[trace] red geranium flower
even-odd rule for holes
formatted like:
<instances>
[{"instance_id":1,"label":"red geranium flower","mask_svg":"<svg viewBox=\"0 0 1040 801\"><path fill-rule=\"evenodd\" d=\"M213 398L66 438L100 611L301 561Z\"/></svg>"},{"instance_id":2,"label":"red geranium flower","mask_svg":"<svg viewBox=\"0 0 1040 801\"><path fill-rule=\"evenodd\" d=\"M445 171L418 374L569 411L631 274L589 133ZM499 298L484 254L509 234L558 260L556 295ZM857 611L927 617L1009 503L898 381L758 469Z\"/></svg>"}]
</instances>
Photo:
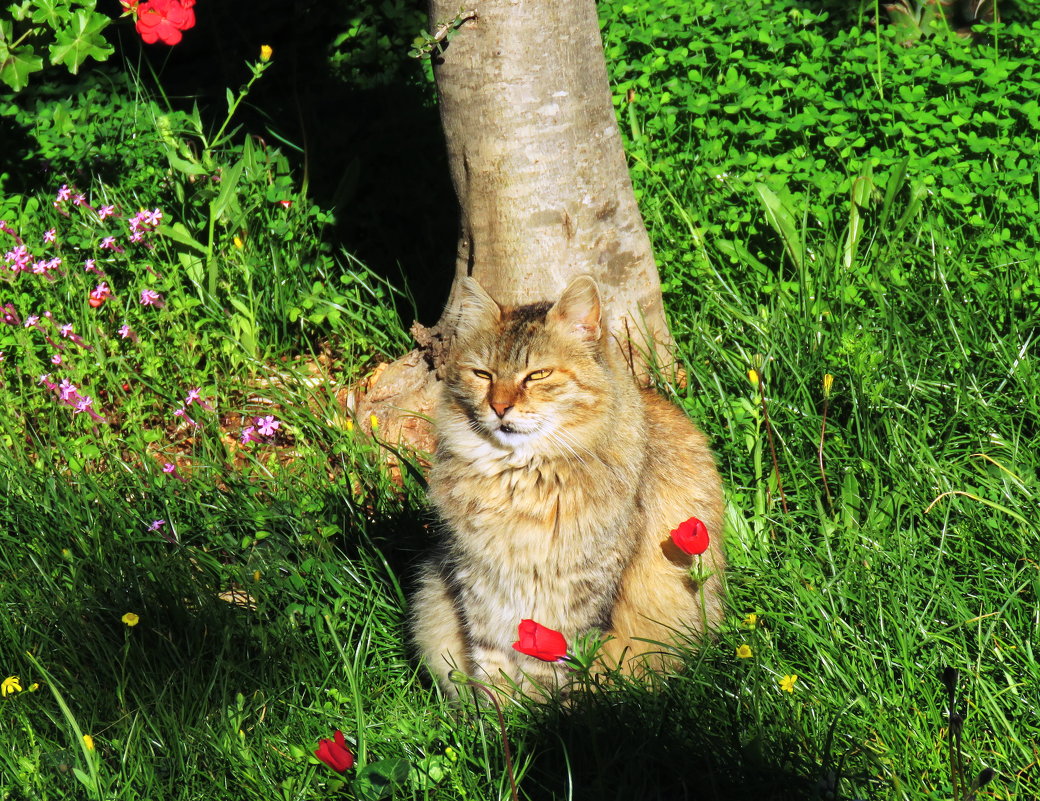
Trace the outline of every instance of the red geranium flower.
<instances>
[{"instance_id":1,"label":"red geranium flower","mask_svg":"<svg viewBox=\"0 0 1040 801\"><path fill-rule=\"evenodd\" d=\"M137 18L136 29L146 43L152 44L160 40L167 45L176 45L182 40L182 32L195 26L195 17L193 9L196 0L147 0L136 7Z\"/></svg>"},{"instance_id":2,"label":"red geranium flower","mask_svg":"<svg viewBox=\"0 0 1040 801\"><path fill-rule=\"evenodd\" d=\"M347 746L341 730L336 730L334 734L334 740L324 739L319 740L318 748L314 753L317 758L335 771L342 773L354 766L354 756Z\"/></svg>"},{"instance_id":3,"label":"red geranium flower","mask_svg":"<svg viewBox=\"0 0 1040 801\"><path fill-rule=\"evenodd\" d=\"M546 627L530 619L523 619L518 628L519 640L513 644L513 648L520 652L547 662L556 662L567 656L567 643L565 637L559 632Z\"/></svg>"},{"instance_id":4,"label":"red geranium flower","mask_svg":"<svg viewBox=\"0 0 1040 801\"><path fill-rule=\"evenodd\" d=\"M671 532L671 537L674 544L684 552L691 555L699 555L705 552L709 546L709 535L706 527L702 521L694 517L684 522L676 529Z\"/></svg>"}]
</instances>

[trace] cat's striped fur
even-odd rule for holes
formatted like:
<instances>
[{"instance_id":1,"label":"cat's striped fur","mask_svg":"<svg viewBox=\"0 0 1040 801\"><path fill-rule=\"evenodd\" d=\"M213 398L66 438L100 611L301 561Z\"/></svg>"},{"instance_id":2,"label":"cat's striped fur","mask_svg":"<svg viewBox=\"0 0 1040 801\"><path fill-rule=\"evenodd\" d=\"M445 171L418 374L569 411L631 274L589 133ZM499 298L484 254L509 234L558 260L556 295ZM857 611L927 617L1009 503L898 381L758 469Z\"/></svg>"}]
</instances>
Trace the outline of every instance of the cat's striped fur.
<instances>
[{"instance_id":1,"label":"cat's striped fur","mask_svg":"<svg viewBox=\"0 0 1040 801\"><path fill-rule=\"evenodd\" d=\"M503 309L472 278L463 281L464 301L445 375L437 422L438 444L429 482L429 497L443 524L444 548L426 567L414 603L413 628L418 647L446 692L455 692L447 676L453 667L486 682L554 687L560 685L565 669L513 651L519 622L526 617L563 633L569 641L594 628L613 637L604 648L605 659L632 671L668 666L668 641L700 632L721 619L722 505L721 482L705 438L680 410L651 390L640 389L603 326L599 289L590 277L573 280L557 301ZM712 576L699 587L688 576L689 559L670 543L670 531L692 516L702 519L712 542L701 564Z\"/></svg>"}]
</instances>

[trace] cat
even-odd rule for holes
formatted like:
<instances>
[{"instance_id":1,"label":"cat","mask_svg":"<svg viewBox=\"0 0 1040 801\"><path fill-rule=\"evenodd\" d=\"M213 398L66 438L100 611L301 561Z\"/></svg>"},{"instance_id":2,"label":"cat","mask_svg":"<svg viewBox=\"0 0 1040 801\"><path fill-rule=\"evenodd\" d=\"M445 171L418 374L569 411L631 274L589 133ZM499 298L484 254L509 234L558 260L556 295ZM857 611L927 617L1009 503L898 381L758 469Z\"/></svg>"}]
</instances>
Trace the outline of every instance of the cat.
<instances>
[{"instance_id":1,"label":"cat","mask_svg":"<svg viewBox=\"0 0 1040 801\"><path fill-rule=\"evenodd\" d=\"M474 278L465 278L455 336L445 364L440 404L436 416L437 443L427 491L446 538L442 549L424 568L413 603L412 626L416 646L446 694L457 697L452 671L538 698L565 686L568 671L561 663L544 662L513 649L521 619L530 619L562 633L569 642L596 629L607 638L600 657L604 665L632 673L667 669L679 661L667 644L717 626L722 616L722 485L706 438L679 409L652 390L640 388L606 328L598 285L589 275L573 278L558 300L509 308L498 305ZM672 543L669 532L693 516L709 529L709 548L700 558L705 580L690 578L691 559Z\"/></svg>"}]
</instances>

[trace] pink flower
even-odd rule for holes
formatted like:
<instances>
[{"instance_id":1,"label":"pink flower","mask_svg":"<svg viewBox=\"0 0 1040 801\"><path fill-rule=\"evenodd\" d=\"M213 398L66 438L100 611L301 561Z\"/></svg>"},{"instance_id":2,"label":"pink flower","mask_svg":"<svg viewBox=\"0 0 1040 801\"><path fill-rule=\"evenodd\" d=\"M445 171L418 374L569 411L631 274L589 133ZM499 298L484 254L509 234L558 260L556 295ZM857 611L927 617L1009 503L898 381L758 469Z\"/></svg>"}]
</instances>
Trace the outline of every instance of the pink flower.
<instances>
[{"instance_id":1,"label":"pink flower","mask_svg":"<svg viewBox=\"0 0 1040 801\"><path fill-rule=\"evenodd\" d=\"M46 243L51 243L55 241L56 237L56 230L52 228L46 231L43 236L43 241Z\"/></svg>"},{"instance_id":2,"label":"pink flower","mask_svg":"<svg viewBox=\"0 0 1040 801\"><path fill-rule=\"evenodd\" d=\"M62 358L60 354L53 354L50 360L52 364L57 366L62 364Z\"/></svg>"},{"instance_id":3,"label":"pink flower","mask_svg":"<svg viewBox=\"0 0 1040 801\"><path fill-rule=\"evenodd\" d=\"M2 308L2 315L0 318L5 323L9 325L19 325L21 321L16 309L12 303L6 303Z\"/></svg>"},{"instance_id":4,"label":"pink flower","mask_svg":"<svg viewBox=\"0 0 1040 801\"><path fill-rule=\"evenodd\" d=\"M206 411L213 411L213 407L201 397L201 388L190 388L185 399L185 407L189 406L194 403Z\"/></svg>"},{"instance_id":5,"label":"pink flower","mask_svg":"<svg viewBox=\"0 0 1040 801\"><path fill-rule=\"evenodd\" d=\"M80 206L86 205L86 199L85 195L81 194L76 194L71 198L73 205Z\"/></svg>"},{"instance_id":6,"label":"pink flower","mask_svg":"<svg viewBox=\"0 0 1040 801\"><path fill-rule=\"evenodd\" d=\"M102 282L93 290L89 293L88 304L93 308L99 308L111 295L111 291L106 282Z\"/></svg>"},{"instance_id":7,"label":"pink flower","mask_svg":"<svg viewBox=\"0 0 1040 801\"><path fill-rule=\"evenodd\" d=\"M165 526L166 522L165 520L159 519L160 520L155 520L149 525L147 530L150 532L158 531L161 527Z\"/></svg>"},{"instance_id":8,"label":"pink flower","mask_svg":"<svg viewBox=\"0 0 1040 801\"><path fill-rule=\"evenodd\" d=\"M129 339L133 342L138 342L138 337L128 324L123 324L118 330L119 336L123 339Z\"/></svg>"},{"instance_id":9,"label":"pink flower","mask_svg":"<svg viewBox=\"0 0 1040 801\"><path fill-rule=\"evenodd\" d=\"M513 648L519 652L547 662L557 662L567 657L567 643L563 634L542 625L530 619L523 619L519 625L518 630L519 640L513 644Z\"/></svg>"},{"instance_id":10,"label":"pink flower","mask_svg":"<svg viewBox=\"0 0 1040 801\"><path fill-rule=\"evenodd\" d=\"M334 734L334 740L320 739L315 755L318 759L335 771L342 773L348 770L353 766L355 761L354 756L346 744L345 739L340 730L336 730Z\"/></svg>"},{"instance_id":11,"label":"pink flower","mask_svg":"<svg viewBox=\"0 0 1040 801\"><path fill-rule=\"evenodd\" d=\"M141 305L149 306L153 306L157 308L163 308L165 304L160 293L150 289L146 289L141 292L140 299Z\"/></svg>"},{"instance_id":12,"label":"pink flower","mask_svg":"<svg viewBox=\"0 0 1040 801\"><path fill-rule=\"evenodd\" d=\"M103 221L108 217L113 215L115 212L114 206L109 205L105 205L100 207L97 211L99 221Z\"/></svg>"},{"instance_id":13,"label":"pink flower","mask_svg":"<svg viewBox=\"0 0 1040 801\"><path fill-rule=\"evenodd\" d=\"M270 415L262 418L256 418L255 422L257 429L262 436L267 437L272 437L280 426L280 422Z\"/></svg>"},{"instance_id":14,"label":"pink flower","mask_svg":"<svg viewBox=\"0 0 1040 801\"><path fill-rule=\"evenodd\" d=\"M252 425L243 429L240 439L241 444L245 445L257 441L262 441L260 437L256 435L256 429Z\"/></svg>"},{"instance_id":15,"label":"pink flower","mask_svg":"<svg viewBox=\"0 0 1040 801\"><path fill-rule=\"evenodd\" d=\"M87 258L84 263L84 269L85 271L94 273L100 275L104 275L96 266L96 261L91 258Z\"/></svg>"},{"instance_id":16,"label":"pink flower","mask_svg":"<svg viewBox=\"0 0 1040 801\"><path fill-rule=\"evenodd\" d=\"M686 554L695 555L703 554L709 548L709 535L706 527L703 522L693 517L679 525L679 527L671 532L671 538L674 544Z\"/></svg>"},{"instance_id":17,"label":"pink flower","mask_svg":"<svg viewBox=\"0 0 1040 801\"><path fill-rule=\"evenodd\" d=\"M196 0L148 0L136 6L137 19L136 29L146 43L153 44L159 41L171 46L179 43L182 38L182 31L190 29L195 25L194 6Z\"/></svg>"},{"instance_id":18,"label":"pink flower","mask_svg":"<svg viewBox=\"0 0 1040 801\"><path fill-rule=\"evenodd\" d=\"M61 202L69 199L71 195L71 191L69 187L63 184L58 191L56 197L55 202Z\"/></svg>"},{"instance_id":19,"label":"pink flower","mask_svg":"<svg viewBox=\"0 0 1040 801\"><path fill-rule=\"evenodd\" d=\"M118 252L123 252L122 248L116 244L115 238L111 236L108 236L103 238L99 246L102 249L112 250Z\"/></svg>"}]
</instances>

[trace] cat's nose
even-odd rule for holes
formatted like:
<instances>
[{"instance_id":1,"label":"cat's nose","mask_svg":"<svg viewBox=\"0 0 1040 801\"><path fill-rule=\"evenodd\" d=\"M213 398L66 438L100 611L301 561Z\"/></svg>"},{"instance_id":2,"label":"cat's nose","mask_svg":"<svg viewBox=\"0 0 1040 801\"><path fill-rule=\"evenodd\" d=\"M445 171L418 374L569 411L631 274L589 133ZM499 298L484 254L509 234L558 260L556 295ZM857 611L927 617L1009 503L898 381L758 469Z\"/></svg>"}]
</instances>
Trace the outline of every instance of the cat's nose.
<instances>
[{"instance_id":1,"label":"cat's nose","mask_svg":"<svg viewBox=\"0 0 1040 801\"><path fill-rule=\"evenodd\" d=\"M501 402L489 401L490 405L500 419L504 417L504 415L514 406L509 402Z\"/></svg>"}]
</instances>

